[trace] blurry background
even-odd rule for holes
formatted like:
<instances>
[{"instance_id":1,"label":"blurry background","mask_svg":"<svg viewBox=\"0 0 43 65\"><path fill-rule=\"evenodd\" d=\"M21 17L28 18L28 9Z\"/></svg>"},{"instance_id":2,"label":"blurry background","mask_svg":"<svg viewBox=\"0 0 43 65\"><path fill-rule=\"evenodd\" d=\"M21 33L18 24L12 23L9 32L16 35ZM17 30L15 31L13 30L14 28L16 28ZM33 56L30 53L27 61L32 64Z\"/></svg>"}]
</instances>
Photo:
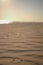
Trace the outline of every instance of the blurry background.
<instances>
[{"instance_id":1,"label":"blurry background","mask_svg":"<svg viewBox=\"0 0 43 65\"><path fill-rule=\"evenodd\" d=\"M22 22L20 21L25 22L43 22L43 0L0 0L0 22L3 21L1 22L5 21L3 22L11 21L18 21ZM8 21L6 21L6 20L7 20Z\"/></svg>"}]
</instances>

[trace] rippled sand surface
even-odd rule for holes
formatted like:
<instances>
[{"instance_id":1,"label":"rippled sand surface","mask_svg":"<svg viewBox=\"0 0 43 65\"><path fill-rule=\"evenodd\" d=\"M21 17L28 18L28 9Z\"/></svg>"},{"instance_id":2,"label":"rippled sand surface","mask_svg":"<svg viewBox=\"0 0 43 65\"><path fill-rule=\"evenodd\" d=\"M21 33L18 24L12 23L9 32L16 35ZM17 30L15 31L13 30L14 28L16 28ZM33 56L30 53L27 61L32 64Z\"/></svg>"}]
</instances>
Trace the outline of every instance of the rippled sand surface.
<instances>
[{"instance_id":1,"label":"rippled sand surface","mask_svg":"<svg viewBox=\"0 0 43 65\"><path fill-rule=\"evenodd\" d=\"M13 23L15 24L1 25L0 26L0 65L43 65L43 23Z\"/></svg>"}]
</instances>

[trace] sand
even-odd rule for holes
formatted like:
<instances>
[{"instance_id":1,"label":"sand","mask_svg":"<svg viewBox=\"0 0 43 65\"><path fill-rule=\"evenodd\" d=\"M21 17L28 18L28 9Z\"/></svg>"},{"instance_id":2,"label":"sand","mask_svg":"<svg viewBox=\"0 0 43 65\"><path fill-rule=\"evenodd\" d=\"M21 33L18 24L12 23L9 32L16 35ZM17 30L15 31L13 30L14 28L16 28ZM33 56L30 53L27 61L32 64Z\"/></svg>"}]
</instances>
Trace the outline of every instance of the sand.
<instances>
[{"instance_id":1,"label":"sand","mask_svg":"<svg viewBox=\"0 0 43 65\"><path fill-rule=\"evenodd\" d=\"M0 25L0 65L43 65L43 23L15 23L11 24L8 24Z\"/></svg>"}]
</instances>

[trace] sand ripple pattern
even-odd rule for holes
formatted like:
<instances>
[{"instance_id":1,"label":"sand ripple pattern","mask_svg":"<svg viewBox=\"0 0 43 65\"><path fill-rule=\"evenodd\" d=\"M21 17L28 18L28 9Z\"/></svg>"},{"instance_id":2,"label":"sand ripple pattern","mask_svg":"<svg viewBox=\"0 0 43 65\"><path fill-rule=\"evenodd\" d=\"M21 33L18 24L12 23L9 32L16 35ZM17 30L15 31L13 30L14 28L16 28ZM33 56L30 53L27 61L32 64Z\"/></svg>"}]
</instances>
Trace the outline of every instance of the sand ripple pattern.
<instances>
[{"instance_id":1,"label":"sand ripple pattern","mask_svg":"<svg viewBox=\"0 0 43 65\"><path fill-rule=\"evenodd\" d=\"M15 24L1 25L0 26L0 65L43 65L43 28L42 30L43 26L43 23L17 23Z\"/></svg>"}]
</instances>

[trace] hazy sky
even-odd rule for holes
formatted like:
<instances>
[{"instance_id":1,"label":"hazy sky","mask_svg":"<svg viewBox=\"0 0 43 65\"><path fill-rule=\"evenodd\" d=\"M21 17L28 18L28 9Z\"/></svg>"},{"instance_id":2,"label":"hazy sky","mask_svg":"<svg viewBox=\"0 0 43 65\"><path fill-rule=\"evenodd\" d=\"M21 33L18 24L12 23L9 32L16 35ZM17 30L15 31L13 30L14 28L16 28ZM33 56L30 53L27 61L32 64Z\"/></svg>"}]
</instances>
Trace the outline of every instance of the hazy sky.
<instances>
[{"instance_id":1,"label":"hazy sky","mask_svg":"<svg viewBox=\"0 0 43 65\"><path fill-rule=\"evenodd\" d=\"M32 21L36 22L34 21L39 22L43 22L43 0L0 0L0 20L4 20L17 21L29 21L27 22L31 21L34 22Z\"/></svg>"}]
</instances>

